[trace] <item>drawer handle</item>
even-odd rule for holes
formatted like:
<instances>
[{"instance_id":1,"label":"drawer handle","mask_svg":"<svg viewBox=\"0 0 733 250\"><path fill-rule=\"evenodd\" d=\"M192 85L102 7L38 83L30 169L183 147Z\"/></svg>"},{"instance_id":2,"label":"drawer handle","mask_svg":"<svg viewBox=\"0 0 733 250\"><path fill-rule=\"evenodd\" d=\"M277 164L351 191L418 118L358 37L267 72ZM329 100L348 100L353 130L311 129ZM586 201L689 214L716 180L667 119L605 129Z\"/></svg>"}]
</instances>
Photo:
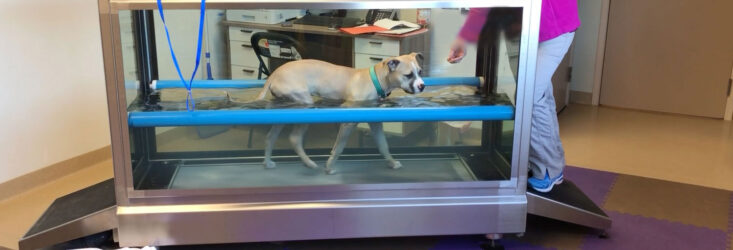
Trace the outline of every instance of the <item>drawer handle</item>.
<instances>
[{"instance_id":1,"label":"drawer handle","mask_svg":"<svg viewBox=\"0 0 733 250\"><path fill-rule=\"evenodd\" d=\"M252 45L244 44L243 44L240 46L247 48L252 48Z\"/></svg>"},{"instance_id":2,"label":"drawer handle","mask_svg":"<svg viewBox=\"0 0 733 250\"><path fill-rule=\"evenodd\" d=\"M250 30L242 29L240 31L244 33L251 33L254 31Z\"/></svg>"},{"instance_id":3,"label":"drawer handle","mask_svg":"<svg viewBox=\"0 0 733 250\"><path fill-rule=\"evenodd\" d=\"M246 69L242 69L243 72L251 74L254 73L254 70Z\"/></svg>"},{"instance_id":4,"label":"drawer handle","mask_svg":"<svg viewBox=\"0 0 733 250\"><path fill-rule=\"evenodd\" d=\"M373 41L369 41L370 44L381 45L382 43L383 42Z\"/></svg>"},{"instance_id":5,"label":"drawer handle","mask_svg":"<svg viewBox=\"0 0 733 250\"><path fill-rule=\"evenodd\" d=\"M383 59L384 58L373 57L369 57L370 60L378 61L382 61Z\"/></svg>"}]
</instances>

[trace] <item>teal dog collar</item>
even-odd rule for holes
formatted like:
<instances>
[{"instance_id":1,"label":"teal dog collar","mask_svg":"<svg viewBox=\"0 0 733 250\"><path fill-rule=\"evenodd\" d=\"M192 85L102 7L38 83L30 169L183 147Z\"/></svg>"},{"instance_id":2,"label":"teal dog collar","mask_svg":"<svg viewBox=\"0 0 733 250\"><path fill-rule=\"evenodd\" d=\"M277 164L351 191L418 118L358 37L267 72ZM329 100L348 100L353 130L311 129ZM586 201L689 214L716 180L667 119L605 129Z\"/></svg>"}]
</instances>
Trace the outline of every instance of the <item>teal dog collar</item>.
<instances>
[{"instance_id":1,"label":"teal dog collar","mask_svg":"<svg viewBox=\"0 0 733 250\"><path fill-rule=\"evenodd\" d=\"M369 69L372 82L380 98L386 98L386 96L383 90L382 89L376 74L374 66L373 66Z\"/></svg>"}]
</instances>

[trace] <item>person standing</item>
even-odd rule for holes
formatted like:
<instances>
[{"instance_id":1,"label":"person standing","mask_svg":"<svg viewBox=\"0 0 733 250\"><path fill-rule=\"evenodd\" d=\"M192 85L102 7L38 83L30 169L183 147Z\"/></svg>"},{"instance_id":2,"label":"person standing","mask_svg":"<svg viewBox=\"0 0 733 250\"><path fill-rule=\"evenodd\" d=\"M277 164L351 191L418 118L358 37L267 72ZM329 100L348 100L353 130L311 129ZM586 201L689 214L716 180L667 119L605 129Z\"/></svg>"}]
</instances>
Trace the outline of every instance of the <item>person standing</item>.
<instances>
[{"instance_id":1,"label":"person standing","mask_svg":"<svg viewBox=\"0 0 733 250\"><path fill-rule=\"evenodd\" d=\"M559 127L557 118L551 78L567 52L573 40L575 32L580 25L576 0L543 0L541 14L533 102L530 139L529 165L532 175L528 180L529 185L534 189L540 192L550 192L555 185L562 183L565 164L564 150L559 135ZM447 60L450 63L458 63L465 56L467 43L476 43L491 10L484 8L474 8L469 11L468 16L457 37L451 46Z\"/></svg>"}]
</instances>

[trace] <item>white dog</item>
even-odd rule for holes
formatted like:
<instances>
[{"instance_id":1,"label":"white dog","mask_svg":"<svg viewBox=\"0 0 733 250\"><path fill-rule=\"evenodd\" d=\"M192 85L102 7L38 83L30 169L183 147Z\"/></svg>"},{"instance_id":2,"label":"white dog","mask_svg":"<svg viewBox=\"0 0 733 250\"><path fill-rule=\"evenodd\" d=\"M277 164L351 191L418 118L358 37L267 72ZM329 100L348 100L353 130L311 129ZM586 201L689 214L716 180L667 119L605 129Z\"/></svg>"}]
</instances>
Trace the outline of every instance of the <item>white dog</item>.
<instances>
[{"instance_id":1,"label":"white dog","mask_svg":"<svg viewBox=\"0 0 733 250\"><path fill-rule=\"evenodd\" d=\"M356 69L340 66L317 60L302 60L289 62L281 66L270 75L257 99L263 100L270 91L276 98L286 98L304 104L313 104L313 96L319 96L326 99L344 100L347 107L350 102L373 100L384 98L394 90L400 88L409 94L421 93L426 86L421 77L421 68L419 64L423 56L417 52L406 55L386 59L370 68ZM335 173L333 166L346 145L348 138L357 123L343 123L340 128L337 139L326 165L326 173L331 174ZM395 160L389 152L385 135L383 131L382 122L368 123L371 130L379 151L385 158L391 168L396 169L401 167L401 163ZM294 126L289 139L296 152L307 167L314 168L318 167L305 153L302 143L308 124L300 124ZM264 165L267 168L274 168L275 164L271 159L273 146L284 125L274 125L268 134L266 141Z\"/></svg>"}]
</instances>

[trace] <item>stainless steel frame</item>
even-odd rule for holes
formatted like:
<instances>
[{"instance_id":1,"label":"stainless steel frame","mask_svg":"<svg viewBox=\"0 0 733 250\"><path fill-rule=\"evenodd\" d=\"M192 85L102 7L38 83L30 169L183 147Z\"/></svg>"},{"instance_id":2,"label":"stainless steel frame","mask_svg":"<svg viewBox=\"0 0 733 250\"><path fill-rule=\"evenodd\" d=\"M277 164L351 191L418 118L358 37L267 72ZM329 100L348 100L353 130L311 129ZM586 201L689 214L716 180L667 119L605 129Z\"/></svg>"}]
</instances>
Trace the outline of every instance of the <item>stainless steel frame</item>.
<instances>
[{"instance_id":1,"label":"stainless steel frame","mask_svg":"<svg viewBox=\"0 0 733 250\"><path fill-rule=\"evenodd\" d=\"M439 1L410 0L394 1L385 0L357 1L334 0L316 1L281 0L266 1L250 0L208 0L208 8L297 8L342 9L405 8L508 7L524 8L519 59L515 127L511 176L508 180L472 182L316 186L297 188L253 188L206 190L133 190L130 145L121 54L120 26L118 14L120 10L156 9L155 0L99 0L99 6L113 154L120 246L221 243L236 242L366 237L490 233L518 233L524 231L527 208L526 189L530 123L541 0L493 0ZM171 9L198 8L199 0L166 0L164 6Z\"/></svg>"}]
</instances>

